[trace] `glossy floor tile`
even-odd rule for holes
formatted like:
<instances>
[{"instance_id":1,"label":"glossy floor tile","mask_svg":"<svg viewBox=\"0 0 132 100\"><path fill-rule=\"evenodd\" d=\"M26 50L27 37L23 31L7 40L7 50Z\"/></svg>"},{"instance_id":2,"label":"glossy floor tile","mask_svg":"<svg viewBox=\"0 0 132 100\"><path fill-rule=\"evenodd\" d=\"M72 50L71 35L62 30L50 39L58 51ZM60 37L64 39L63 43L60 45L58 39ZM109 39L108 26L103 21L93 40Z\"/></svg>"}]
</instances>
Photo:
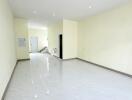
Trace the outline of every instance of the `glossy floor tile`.
<instances>
[{"instance_id":1,"label":"glossy floor tile","mask_svg":"<svg viewBox=\"0 0 132 100\"><path fill-rule=\"evenodd\" d=\"M31 59L32 60L28 61L19 62L17 67L6 95L5 100L132 100L132 78L110 71L82 61L78 60L70 60L64 61L58 60L58 59L47 54L41 54L37 53L35 54L31 54Z\"/></svg>"}]
</instances>

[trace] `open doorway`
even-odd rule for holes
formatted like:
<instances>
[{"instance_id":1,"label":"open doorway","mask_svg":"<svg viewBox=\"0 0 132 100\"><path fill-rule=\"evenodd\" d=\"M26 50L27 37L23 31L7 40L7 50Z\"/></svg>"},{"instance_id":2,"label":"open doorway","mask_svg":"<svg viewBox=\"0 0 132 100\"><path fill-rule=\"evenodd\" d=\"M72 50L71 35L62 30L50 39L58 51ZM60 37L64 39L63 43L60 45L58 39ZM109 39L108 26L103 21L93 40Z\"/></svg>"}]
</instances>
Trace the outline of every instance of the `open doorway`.
<instances>
[{"instance_id":1,"label":"open doorway","mask_svg":"<svg viewBox=\"0 0 132 100\"><path fill-rule=\"evenodd\" d=\"M30 37L30 44L31 52L33 53L38 52L38 37Z\"/></svg>"},{"instance_id":2,"label":"open doorway","mask_svg":"<svg viewBox=\"0 0 132 100\"><path fill-rule=\"evenodd\" d=\"M48 39L47 41L48 37L48 29L42 25L43 26L33 24L31 23L32 24L29 23L28 29L29 43L29 52L32 53L38 52L41 53L45 53L46 50L47 52L48 44Z\"/></svg>"}]
</instances>

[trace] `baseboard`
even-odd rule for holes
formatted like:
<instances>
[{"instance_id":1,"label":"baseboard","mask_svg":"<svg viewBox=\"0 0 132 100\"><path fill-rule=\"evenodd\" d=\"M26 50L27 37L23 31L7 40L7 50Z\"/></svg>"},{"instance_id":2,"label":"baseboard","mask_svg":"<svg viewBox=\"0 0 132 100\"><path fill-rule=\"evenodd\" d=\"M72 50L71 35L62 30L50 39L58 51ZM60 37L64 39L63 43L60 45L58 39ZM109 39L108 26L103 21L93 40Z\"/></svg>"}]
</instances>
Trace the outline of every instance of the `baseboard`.
<instances>
[{"instance_id":1,"label":"baseboard","mask_svg":"<svg viewBox=\"0 0 132 100\"><path fill-rule=\"evenodd\" d=\"M16 68L18 64L18 61L16 61L16 63L12 73L7 85L5 89L4 93L2 97L2 100L4 100L5 97L10 84L12 78L14 74Z\"/></svg>"},{"instance_id":2,"label":"baseboard","mask_svg":"<svg viewBox=\"0 0 132 100\"><path fill-rule=\"evenodd\" d=\"M16 61L27 61L31 59L29 58L27 59L19 59Z\"/></svg>"},{"instance_id":3,"label":"baseboard","mask_svg":"<svg viewBox=\"0 0 132 100\"><path fill-rule=\"evenodd\" d=\"M79 58L70 58L68 59L62 59L63 61L67 61L77 59Z\"/></svg>"},{"instance_id":4,"label":"baseboard","mask_svg":"<svg viewBox=\"0 0 132 100\"><path fill-rule=\"evenodd\" d=\"M77 58L77 59L85 62L88 63L95 65L95 66L103 68L117 73L127 76L131 78L132 78L132 75L130 74L129 74L119 71L113 69L105 66L100 65L90 61L84 60L80 58Z\"/></svg>"}]
</instances>

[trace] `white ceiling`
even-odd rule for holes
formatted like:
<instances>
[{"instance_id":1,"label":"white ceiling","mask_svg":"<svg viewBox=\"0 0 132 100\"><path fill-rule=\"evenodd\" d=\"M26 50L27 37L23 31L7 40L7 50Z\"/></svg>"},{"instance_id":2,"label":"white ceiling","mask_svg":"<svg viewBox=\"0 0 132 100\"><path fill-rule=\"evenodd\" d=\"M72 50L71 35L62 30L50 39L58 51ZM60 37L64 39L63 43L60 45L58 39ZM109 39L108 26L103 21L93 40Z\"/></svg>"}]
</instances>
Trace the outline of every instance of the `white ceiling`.
<instances>
[{"instance_id":1,"label":"white ceiling","mask_svg":"<svg viewBox=\"0 0 132 100\"><path fill-rule=\"evenodd\" d=\"M116 7L120 5L128 2L130 0L9 0L9 2L13 11L15 16L18 17L29 19L31 21L42 22L46 24L48 24L54 22L55 22L64 18L69 19L75 20L79 20L84 18L88 16L94 15L113 8L114 7Z\"/></svg>"}]
</instances>

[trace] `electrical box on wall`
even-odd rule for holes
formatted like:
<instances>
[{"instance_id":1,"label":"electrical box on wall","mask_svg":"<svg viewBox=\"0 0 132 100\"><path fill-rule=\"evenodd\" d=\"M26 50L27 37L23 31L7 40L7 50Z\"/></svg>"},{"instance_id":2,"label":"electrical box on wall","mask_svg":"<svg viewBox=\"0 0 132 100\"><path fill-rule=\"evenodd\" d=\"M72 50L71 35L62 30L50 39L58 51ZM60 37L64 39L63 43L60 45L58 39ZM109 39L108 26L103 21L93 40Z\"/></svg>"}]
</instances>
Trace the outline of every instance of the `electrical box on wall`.
<instances>
[{"instance_id":1,"label":"electrical box on wall","mask_svg":"<svg viewBox=\"0 0 132 100\"><path fill-rule=\"evenodd\" d=\"M24 38L18 38L18 47L26 47L26 39Z\"/></svg>"}]
</instances>

